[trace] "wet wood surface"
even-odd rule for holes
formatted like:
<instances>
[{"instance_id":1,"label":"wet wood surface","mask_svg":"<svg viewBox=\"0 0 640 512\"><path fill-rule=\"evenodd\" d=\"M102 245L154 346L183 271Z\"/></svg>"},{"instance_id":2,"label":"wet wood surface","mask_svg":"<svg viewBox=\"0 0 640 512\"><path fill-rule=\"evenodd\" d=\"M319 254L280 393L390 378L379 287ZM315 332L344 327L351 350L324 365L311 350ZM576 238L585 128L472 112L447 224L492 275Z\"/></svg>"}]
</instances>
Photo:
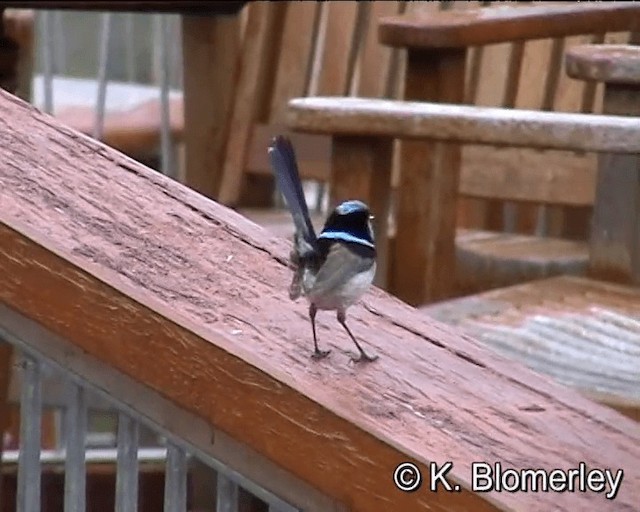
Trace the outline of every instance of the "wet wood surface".
<instances>
[{"instance_id":1,"label":"wet wood surface","mask_svg":"<svg viewBox=\"0 0 640 512\"><path fill-rule=\"evenodd\" d=\"M249 221L95 141L73 131L8 94L0 92L0 302L44 326L89 355L107 364L283 467L353 511L390 510L635 510L640 494L640 432L636 423L495 353L459 331L431 319L376 289L349 311L350 327L380 359L374 364L354 367L347 352L352 346L331 314L318 315L319 336L334 352L320 363L310 359L311 337L304 303L291 303L286 295L291 273L286 264L289 245ZM625 468L624 482L614 502L597 493L474 493L469 490L472 461L500 462L512 468L573 468L583 459L590 467ZM414 460L426 475L423 489L405 495L393 487L392 470L403 460ZM452 479L461 486L461 493L428 492L427 463L453 461Z\"/></svg>"}]
</instances>

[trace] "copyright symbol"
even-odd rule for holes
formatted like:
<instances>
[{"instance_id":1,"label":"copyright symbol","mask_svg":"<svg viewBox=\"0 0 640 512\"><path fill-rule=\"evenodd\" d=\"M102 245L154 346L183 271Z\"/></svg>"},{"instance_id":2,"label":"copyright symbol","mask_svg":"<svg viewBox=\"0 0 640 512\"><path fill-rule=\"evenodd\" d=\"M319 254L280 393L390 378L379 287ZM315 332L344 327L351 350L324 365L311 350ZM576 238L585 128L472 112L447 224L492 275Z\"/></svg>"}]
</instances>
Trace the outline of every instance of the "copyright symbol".
<instances>
[{"instance_id":1,"label":"copyright symbol","mask_svg":"<svg viewBox=\"0 0 640 512\"><path fill-rule=\"evenodd\" d=\"M398 465L395 470L393 476L394 483L399 490L409 493L418 490L422 482L422 476L419 469L415 464L409 462L405 462Z\"/></svg>"}]
</instances>

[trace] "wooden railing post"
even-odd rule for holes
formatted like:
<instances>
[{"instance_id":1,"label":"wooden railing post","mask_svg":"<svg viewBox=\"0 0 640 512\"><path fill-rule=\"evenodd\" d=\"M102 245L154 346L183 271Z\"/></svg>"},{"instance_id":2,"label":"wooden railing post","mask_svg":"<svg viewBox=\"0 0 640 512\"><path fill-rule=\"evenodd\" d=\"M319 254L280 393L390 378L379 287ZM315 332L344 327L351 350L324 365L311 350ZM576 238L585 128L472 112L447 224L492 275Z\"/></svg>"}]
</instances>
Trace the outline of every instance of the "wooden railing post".
<instances>
[{"instance_id":1,"label":"wooden railing post","mask_svg":"<svg viewBox=\"0 0 640 512\"><path fill-rule=\"evenodd\" d=\"M599 156L597 185L590 244L590 273L595 277L640 285L640 157L636 155L603 154ZM604 82L603 114L640 116L640 47L627 45L584 45L570 50L566 58L567 72L572 77L593 82Z\"/></svg>"},{"instance_id":2,"label":"wooden railing post","mask_svg":"<svg viewBox=\"0 0 640 512\"><path fill-rule=\"evenodd\" d=\"M461 150L458 145L420 141L401 141L400 178L397 196L396 223L399 228L396 232L391 259L401 261L402 265L391 263L393 274L390 279L389 291L413 306L444 299L452 295L454 291L456 210L459 180ZM405 99L423 101L448 103L462 103L464 98L466 48L447 48L428 51L421 49L408 48L405 85Z\"/></svg>"}]
</instances>

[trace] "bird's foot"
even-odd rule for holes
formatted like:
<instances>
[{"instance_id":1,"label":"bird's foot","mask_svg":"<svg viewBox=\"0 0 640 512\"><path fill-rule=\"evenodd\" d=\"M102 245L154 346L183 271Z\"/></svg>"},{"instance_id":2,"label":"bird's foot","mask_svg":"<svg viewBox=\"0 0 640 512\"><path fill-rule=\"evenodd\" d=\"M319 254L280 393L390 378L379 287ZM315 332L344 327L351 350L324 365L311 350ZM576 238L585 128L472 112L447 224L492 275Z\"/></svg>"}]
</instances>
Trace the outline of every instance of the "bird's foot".
<instances>
[{"instance_id":1,"label":"bird's foot","mask_svg":"<svg viewBox=\"0 0 640 512\"><path fill-rule=\"evenodd\" d=\"M376 361L379 357L378 355L369 355L363 352L358 355L354 356L352 354L351 358L352 362L357 363L365 363L372 362Z\"/></svg>"},{"instance_id":2,"label":"bird's foot","mask_svg":"<svg viewBox=\"0 0 640 512\"><path fill-rule=\"evenodd\" d=\"M326 350L323 350L317 349L311 354L311 358L315 360L320 360L328 356L331 351L330 349Z\"/></svg>"}]
</instances>

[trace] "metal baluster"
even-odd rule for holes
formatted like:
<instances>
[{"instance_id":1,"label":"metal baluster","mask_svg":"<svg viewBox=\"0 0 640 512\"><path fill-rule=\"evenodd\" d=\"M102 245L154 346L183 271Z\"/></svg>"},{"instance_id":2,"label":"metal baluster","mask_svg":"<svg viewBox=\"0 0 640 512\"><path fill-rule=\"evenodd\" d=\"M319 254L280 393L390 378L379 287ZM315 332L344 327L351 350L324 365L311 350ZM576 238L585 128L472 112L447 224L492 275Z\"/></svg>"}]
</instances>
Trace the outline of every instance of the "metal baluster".
<instances>
[{"instance_id":1,"label":"metal baluster","mask_svg":"<svg viewBox=\"0 0 640 512\"><path fill-rule=\"evenodd\" d=\"M87 429L86 389L74 383L69 384L69 399L65 419L66 429L65 487L64 492L64 512L84 512L86 507L86 479L85 444Z\"/></svg>"},{"instance_id":2,"label":"metal baluster","mask_svg":"<svg viewBox=\"0 0 640 512\"><path fill-rule=\"evenodd\" d=\"M168 176L173 176L173 170L171 150L170 116L169 103L169 69L170 65L167 45L170 37L169 26L165 15L156 15L157 25L160 38L158 50L159 51L160 79L161 119L161 172Z\"/></svg>"},{"instance_id":3,"label":"metal baluster","mask_svg":"<svg viewBox=\"0 0 640 512\"><path fill-rule=\"evenodd\" d=\"M137 511L138 491L138 442L139 426L137 422L121 412L118 419L117 445L117 467L116 490L116 512L133 512Z\"/></svg>"},{"instance_id":4,"label":"metal baluster","mask_svg":"<svg viewBox=\"0 0 640 512\"><path fill-rule=\"evenodd\" d=\"M28 356L24 356L22 363L21 400L20 405L20 443L17 490L17 512L40 512L40 505L41 470L40 463L42 411L41 378L41 367L38 361Z\"/></svg>"},{"instance_id":5,"label":"metal baluster","mask_svg":"<svg viewBox=\"0 0 640 512\"><path fill-rule=\"evenodd\" d=\"M216 512L238 512L238 494L239 488L237 484L232 481L222 473L218 472L217 481L217 497Z\"/></svg>"},{"instance_id":6,"label":"metal baluster","mask_svg":"<svg viewBox=\"0 0 640 512\"><path fill-rule=\"evenodd\" d=\"M128 82L133 83L136 77L135 47L134 28L134 13L124 13L125 46L126 77Z\"/></svg>"},{"instance_id":7,"label":"metal baluster","mask_svg":"<svg viewBox=\"0 0 640 512\"><path fill-rule=\"evenodd\" d=\"M64 15L62 11L53 11L53 36L52 41L53 49L51 50L55 52L55 62L54 71L56 75L64 75L67 69L66 62L67 62L66 55L66 35L63 17Z\"/></svg>"},{"instance_id":8,"label":"metal baluster","mask_svg":"<svg viewBox=\"0 0 640 512\"><path fill-rule=\"evenodd\" d=\"M52 113L54 108L53 101L53 92L52 88L53 72L53 44L51 34L50 11L42 10L39 14L39 23L40 39L39 46L41 53L43 65L43 85L44 99L43 108L46 113Z\"/></svg>"},{"instance_id":9,"label":"metal baluster","mask_svg":"<svg viewBox=\"0 0 640 512\"><path fill-rule=\"evenodd\" d=\"M167 456L165 478L164 512L186 512L187 476L187 469L186 456L185 451L168 441L167 446Z\"/></svg>"},{"instance_id":10,"label":"metal baluster","mask_svg":"<svg viewBox=\"0 0 640 512\"><path fill-rule=\"evenodd\" d=\"M106 104L107 80L107 76L109 60L109 47L111 28L111 13L104 13L101 17L102 33L101 33L99 62L98 73L98 91L96 107L96 115L93 134L94 138L99 140L103 137L105 112Z\"/></svg>"}]
</instances>

